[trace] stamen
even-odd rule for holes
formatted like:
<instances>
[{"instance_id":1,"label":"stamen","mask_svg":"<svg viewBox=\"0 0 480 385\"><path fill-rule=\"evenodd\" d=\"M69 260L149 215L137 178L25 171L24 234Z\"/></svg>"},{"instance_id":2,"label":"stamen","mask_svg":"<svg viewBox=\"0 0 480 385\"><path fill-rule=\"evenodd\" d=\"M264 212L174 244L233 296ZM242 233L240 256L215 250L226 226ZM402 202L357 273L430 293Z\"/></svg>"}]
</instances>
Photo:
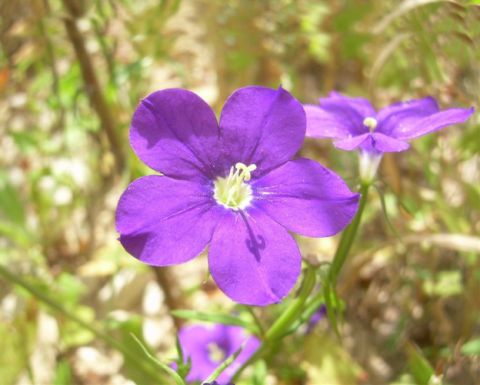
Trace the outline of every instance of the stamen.
<instances>
[{"instance_id":1,"label":"stamen","mask_svg":"<svg viewBox=\"0 0 480 385\"><path fill-rule=\"evenodd\" d=\"M364 119L363 124L367 127L368 127L370 131L374 131L374 130L377 126L378 123L376 119L372 117L368 117Z\"/></svg>"},{"instance_id":2,"label":"stamen","mask_svg":"<svg viewBox=\"0 0 480 385\"><path fill-rule=\"evenodd\" d=\"M240 162L236 164L235 167L239 173L238 175L241 176L243 171L243 178L245 181L249 181L251 178L251 172L253 172L257 168L255 164L252 164L248 166Z\"/></svg>"},{"instance_id":3,"label":"stamen","mask_svg":"<svg viewBox=\"0 0 480 385\"><path fill-rule=\"evenodd\" d=\"M208 354L210 359L214 362L222 362L225 358L226 355L224 351L217 344L212 342L207 345Z\"/></svg>"},{"instance_id":4,"label":"stamen","mask_svg":"<svg viewBox=\"0 0 480 385\"><path fill-rule=\"evenodd\" d=\"M256 164L246 165L240 162L234 165L236 166L231 168L228 176L224 178L218 178L214 183L214 197L218 203L228 208L235 210L246 208L250 203L252 198L252 191L250 185L244 182L250 181L252 172L257 169Z\"/></svg>"}]
</instances>

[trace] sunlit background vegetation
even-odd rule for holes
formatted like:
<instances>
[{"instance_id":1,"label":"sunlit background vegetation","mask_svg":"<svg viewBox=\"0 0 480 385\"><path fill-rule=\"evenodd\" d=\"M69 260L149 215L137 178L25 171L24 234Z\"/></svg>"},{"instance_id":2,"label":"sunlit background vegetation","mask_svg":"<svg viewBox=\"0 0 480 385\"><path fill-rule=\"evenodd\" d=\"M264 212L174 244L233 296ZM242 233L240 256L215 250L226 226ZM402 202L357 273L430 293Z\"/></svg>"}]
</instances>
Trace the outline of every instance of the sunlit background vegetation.
<instances>
[{"instance_id":1,"label":"sunlit background vegetation","mask_svg":"<svg viewBox=\"0 0 480 385\"><path fill-rule=\"evenodd\" d=\"M399 100L434 95L443 107L480 107L480 7L477 1L249 0L4 0L0 2L0 360L0 383L41 385L152 384L150 377L137 366L148 358L131 336L132 332L165 364L175 358L175 330L195 314L171 313L180 309L251 317L250 311L228 300L209 278L205 256L180 266L156 270L140 263L121 249L114 227L114 211L120 194L132 179L152 172L137 159L128 144L128 125L137 102L152 91L170 87L185 87L199 94L219 111L226 97L238 87L253 84L287 88L301 101L310 103L334 89L351 95L369 97L378 108ZM385 156L376 190L371 195L359 237L339 282L339 292L344 301L345 313L340 341L324 319L307 337L303 329L283 342L276 352L246 372L240 384L317 385L392 384L433 385L432 377L447 384L472 385L480 383L480 117L477 113L469 122L417 140L408 152ZM338 151L327 141L307 140L302 152L336 171L356 189L357 161L355 154ZM298 239L305 258L318 263L330 261L337 239ZM262 324L269 325L282 310L282 305L253 309Z\"/></svg>"}]
</instances>

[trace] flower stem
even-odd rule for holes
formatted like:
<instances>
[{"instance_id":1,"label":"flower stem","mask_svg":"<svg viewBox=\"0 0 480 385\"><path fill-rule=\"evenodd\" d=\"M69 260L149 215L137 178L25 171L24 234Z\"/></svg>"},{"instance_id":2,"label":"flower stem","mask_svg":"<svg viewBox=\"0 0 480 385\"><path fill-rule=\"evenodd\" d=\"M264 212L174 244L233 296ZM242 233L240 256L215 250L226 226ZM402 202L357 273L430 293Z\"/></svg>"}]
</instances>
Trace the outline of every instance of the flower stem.
<instances>
[{"instance_id":1,"label":"flower stem","mask_svg":"<svg viewBox=\"0 0 480 385\"><path fill-rule=\"evenodd\" d=\"M361 197L356 215L350 224L342 234L328 274L329 280L332 286L336 286L336 282L339 274L348 256L350 250L357 234L362 215L366 204L370 183L362 183L360 190Z\"/></svg>"},{"instance_id":2,"label":"flower stem","mask_svg":"<svg viewBox=\"0 0 480 385\"><path fill-rule=\"evenodd\" d=\"M270 345L282 337L300 315L302 313L302 309L307 299L315 285L316 273L314 269L310 267L308 267L305 274L299 294L290 304L285 311L267 331L260 347L250 358L246 363L242 365L238 371L234 375L233 380L236 380L242 371L248 366L264 355L266 351L270 348Z\"/></svg>"},{"instance_id":3,"label":"flower stem","mask_svg":"<svg viewBox=\"0 0 480 385\"><path fill-rule=\"evenodd\" d=\"M309 267L306 271L305 277L298 297L294 300L286 310L277 320L265 334L265 340L270 340L275 339L283 334L296 319L299 315L302 308L307 298L315 285L315 270Z\"/></svg>"}]
</instances>

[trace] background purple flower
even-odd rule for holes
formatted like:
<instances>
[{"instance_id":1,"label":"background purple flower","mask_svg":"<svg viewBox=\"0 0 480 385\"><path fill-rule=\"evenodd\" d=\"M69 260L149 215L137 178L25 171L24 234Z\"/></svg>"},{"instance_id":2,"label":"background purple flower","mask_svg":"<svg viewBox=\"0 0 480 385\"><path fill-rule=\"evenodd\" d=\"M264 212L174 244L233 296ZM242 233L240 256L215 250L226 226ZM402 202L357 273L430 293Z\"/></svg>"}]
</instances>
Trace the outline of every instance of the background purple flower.
<instances>
[{"instance_id":1,"label":"background purple flower","mask_svg":"<svg viewBox=\"0 0 480 385\"><path fill-rule=\"evenodd\" d=\"M214 381L210 383L205 383L202 385L224 385L217 382L218 381ZM227 385L235 385L232 383L226 383L228 384L224 384Z\"/></svg>"},{"instance_id":2,"label":"background purple flower","mask_svg":"<svg viewBox=\"0 0 480 385\"><path fill-rule=\"evenodd\" d=\"M184 327L179 331L179 339L185 360L191 359L191 369L187 377L187 381L203 381L208 378L219 365L227 358L234 353L244 344L244 348L234 361L221 373L217 379L218 384L227 383L241 366L253 355L260 345L260 341L255 336L247 336L243 328L236 326L218 324L212 327L200 325L196 325Z\"/></svg>"},{"instance_id":3,"label":"background purple flower","mask_svg":"<svg viewBox=\"0 0 480 385\"><path fill-rule=\"evenodd\" d=\"M226 102L218 124L212 109L194 93L180 89L171 89L155 92L142 101L134 114L130 134L131 145L142 161L165 176L145 176L131 183L120 199L116 214L116 223L122 245L127 251L140 260L151 265L164 266L185 262L195 257L210 243L208 260L211 274L222 291L235 301L246 304L265 305L280 301L293 287L300 273L301 259L297 244L287 230L314 237L331 236L342 230L351 220L357 210L358 194L352 193L340 177L314 161L303 159L290 160L303 144L306 124L305 113L301 104L282 88L276 90L252 86L237 90Z\"/></svg>"},{"instance_id":4,"label":"background purple flower","mask_svg":"<svg viewBox=\"0 0 480 385\"><path fill-rule=\"evenodd\" d=\"M306 105L305 109L307 117L307 136L321 138L332 138L336 147L345 150L361 149L365 151L377 153L406 151L409 147L409 140L425 135L451 125L465 122L474 112L473 108L456 108L440 110L436 101L431 97L396 103L382 109L377 113L367 99L347 97L333 91L329 97L319 99L319 105Z\"/></svg>"},{"instance_id":5,"label":"background purple flower","mask_svg":"<svg viewBox=\"0 0 480 385\"><path fill-rule=\"evenodd\" d=\"M322 304L317 310L311 317L307 325L307 328L306 333L308 334L312 332L320 321L326 316L327 312L327 308L325 304Z\"/></svg>"}]
</instances>

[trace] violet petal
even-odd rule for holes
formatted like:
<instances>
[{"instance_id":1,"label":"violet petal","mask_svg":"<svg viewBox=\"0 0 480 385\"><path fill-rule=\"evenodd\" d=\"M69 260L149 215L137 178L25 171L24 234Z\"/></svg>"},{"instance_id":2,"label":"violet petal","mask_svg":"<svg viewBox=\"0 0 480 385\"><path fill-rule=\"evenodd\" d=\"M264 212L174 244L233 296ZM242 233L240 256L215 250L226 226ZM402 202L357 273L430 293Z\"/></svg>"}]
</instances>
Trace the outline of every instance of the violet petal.
<instances>
[{"instance_id":1,"label":"violet petal","mask_svg":"<svg viewBox=\"0 0 480 385\"><path fill-rule=\"evenodd\" d=\"M116 226L119 233L121 243L128 252L143 262L152 265L163 266L181 263L192 259L202 251L210 240L223 209L218 207L213 201L210 187L188 181L177 180L164 176L147 176L138 179L131 183L121 197L118 204L116 214Z\"/></svg>"},{"instance_id":2,"label":"violet petal","mask_svg":"<svg viewBox=\"0 0 480 385\"><path fill-rule=\"evenodd\" d=\"M333 141L334 146L342 150L351 151L359 148L363 148L367 150L371 147L371 133L366 133L361 135L349 137L342 139Z\"/></svg>"},{"instance_id":3,"label":"violet petal","mask_svg":"<svg viewBox=\"0 0 480 385\"><path fill-rule=\"evenodd\" d=\"M465 122L474 112L473 108L464 109L462 108L454 108L450 109L447 109L425 117L416 121L411 121L407 124L395 128L390 134L398 139L407 140L416 138L441 129L448 126Z\"/></svg>"},{"instance_id":4,"label":"violet petal","mask_svg":"<svg viewBox=\"0 0 480 385\"><path fill-rule=\"evenodd\" d=\"M408 126L410 123L415 122L424 117L435 113L439 111L438 105L434 98L430 97L419 99L415 99L407 101L399 102L393 104L380 110L378 117L378 126L375 131L376 132L395 137L394 132L400 132L404 126Z\"/></svg>"},{"instance_id":5,"label":"violet petal","mask_svg":"<svg viewBox=\"0 0 480 385\"><path fill-rule=\"evenodd\" d=\"M241 162L247 165L256 164L257 168L254 175L257 177L291 159L300 148L303 142L305 134L305 113L301 104L286 91L281 88L277 90L256 86L249 86L235 91L228 99L221 113L220 123L224 151L230 165Z\"/></svg>"},{"instance_id":6,"label":"violet petal","mask_svg":"<svg viewBox=\"0 0 480 385\"><path fill-rule=\"evenodd\" d=\"M312 105L304 105L307 121L306 135L309 137L322 138L344 138L357 133L357 130L351 125L349 120L345 119L341 115L330 112L318 106Z\"/></svg>"},{"instance_id":7,"label":"violet petal","mask_svg":"<svg viewBox=\"0 0 480 385\"><path fill-rule=\"evenodd\" d=\"M231 365L224 370L216 380L220 383L226 383L232 378L235 373L254 353L258 349L260 342L256 337L247 335L242 327L237 326L223 325L218 324L212 327L200 325L195 325L183 327L179 332L179 339L182 350L186 360L191 359L191 369L187 377L187 381L203 381L220 365L223 360L216 360L210 356L210 352L209 348L211 344L215 344L217 348L224 356L224 360L235 352L245 343L243 350L231 364Z\"/></svg>"},{"instance_id":8,"label":"violet petal","mask_svg":"<svg viewBox=\"0 0 480 385\"><path fill-rule=\"evenodd\" d=\"M349 106L358 112L358 114L364 118L369 117L376 117L376 111L368 100L364 98L358 97L351 97L343 95L336 91L332 91L329 96L329 104L332 101L341 102L341 103ZM320 105L324 106L326 102L327 98L320 98Z\"/></svg>"},{"instance_id":9,"label":"violet petal","mask_svg":"<svg viewBox=\"0 0 480 385\"><path fill-rule=\"evenodd\" d=\"M255 182L254 187L256 200L255 204L277 222L284 226L289 230L300 234L315 237L325 237L334 235L347 226L353 218L358 206L359 194L353 193L341 178L332 171L309 159L300 158L289 162L271 172Z\"/></svg>"},{"instance_id":10,"label":"violet petal","mask_svg":"<svg viewBox=\"0 0 480 385\"><path fill-rule=\"evenodd\" d=\"M141 160L150 167L168 176L183 179L195 180L212 178L219 173L216 168L217 160L220 155L218 124L214 113L207 103L194 93L183 89L167 89L152 93L142 100L135 112L132 121L130 133L130 140L132 147Z\"/></svg>"},{"instance_id":11,"label":"violet petal","mask_svg":"<svg viewBox=\"0 0 480 385\"><path fill-rule=\"evenodd\" d=\"M236 302L249 305L258 305L262 306L278 302L289 293L297 280L301 269L301 256L295 241L285 229L258 209L251 208L246 212L231 212L223 218L215 230L210 247L208 260L212 277L223 292Z\"/></svg>"},{"instance_id":12,"label":"violet petal","mask_svg":"<svg viewBox=\"0 0 480 385\"><path fill-rule=\"evenodd\" d=\"M407 150L411 146L407 142L385 135L381 133L372 133L373 141L373 145L374 149L378 152L399 152Z\"/></svg>"}]
</instances>

